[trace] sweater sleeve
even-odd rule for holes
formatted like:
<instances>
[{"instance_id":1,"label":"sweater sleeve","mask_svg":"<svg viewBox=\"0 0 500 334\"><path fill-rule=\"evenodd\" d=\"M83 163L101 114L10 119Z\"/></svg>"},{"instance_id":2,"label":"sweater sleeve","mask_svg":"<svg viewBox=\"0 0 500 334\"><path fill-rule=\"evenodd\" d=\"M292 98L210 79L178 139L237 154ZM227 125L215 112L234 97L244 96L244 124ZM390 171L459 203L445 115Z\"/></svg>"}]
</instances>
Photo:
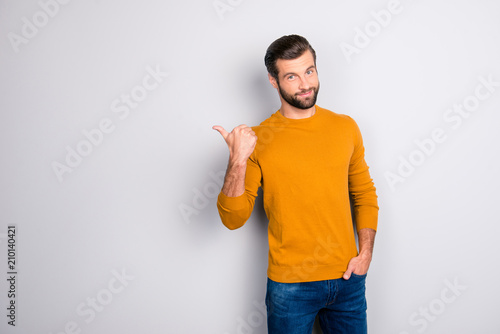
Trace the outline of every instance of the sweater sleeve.
<instances>
[{"instance_id":1,"label":"sweater sleeve","mask_svg":"<svg viewBox=\"0 0 500 334\"><path fill-rule=\"evenodd\" d=\"M349 179L349 190L353 203L357 231L363 228L368 228L377 229L378 217L378 210L379 210L375 186L369 172L369 168L365 161L364 154L364 148L361 133L355 121L351 119L354 125L354 150L350 160L348 177Z\"/></svg>"},{"instance_id":2,"label":"sweater sleeve","mask_svg":"<svg viewBox=\"0 0 500 334\"><path fill-rule=\"evenodd\" d=\"M224 225L229 229L233 230L239 228L244 225L252 213L258 189L261 185L262 173L260 168L253 155L248 159L245 177L245 191L242 195L235 197L226 196L222 191L219 194L217 201L217 206L220 217Z\"/></svg>"}]
</instances>

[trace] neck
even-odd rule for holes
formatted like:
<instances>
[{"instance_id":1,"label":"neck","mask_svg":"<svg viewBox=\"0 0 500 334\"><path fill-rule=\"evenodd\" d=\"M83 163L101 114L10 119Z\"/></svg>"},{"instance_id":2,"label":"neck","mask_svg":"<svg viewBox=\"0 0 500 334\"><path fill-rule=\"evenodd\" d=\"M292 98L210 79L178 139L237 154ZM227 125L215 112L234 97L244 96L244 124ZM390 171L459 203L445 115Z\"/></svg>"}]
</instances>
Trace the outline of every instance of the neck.
<instances>
[{"instance_id":1,"label":"neck","mask_svg":"<svg viewBox=\"0 0 500 334\"><path fill-rule=\"evenodd\" d=\"M287 103L283 101L282 102L280 110L280 111L283 116L287 118L294 119L299 119L308 118L314 115L316 111L316 109L315 105L310 108L306 109L301 109L294 107Z\"/></svg>"}]
</instances>

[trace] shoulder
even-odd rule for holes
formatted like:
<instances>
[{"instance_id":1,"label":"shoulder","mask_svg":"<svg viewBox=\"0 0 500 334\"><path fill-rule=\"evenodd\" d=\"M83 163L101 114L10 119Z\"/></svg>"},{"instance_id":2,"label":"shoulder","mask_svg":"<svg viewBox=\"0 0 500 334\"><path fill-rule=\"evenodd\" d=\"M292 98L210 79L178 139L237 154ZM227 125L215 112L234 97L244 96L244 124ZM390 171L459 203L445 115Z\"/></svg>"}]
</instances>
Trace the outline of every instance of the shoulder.
<instances>
[{"instance_id":1,"label":"shoulder","mask_svg":"<svg viewBox=\"0 0 500 334\"><path fill-rule=\"evenodd\" d=\"M277 111L259 124L259 125L250 127L256 132L261 131L267 128L282 127L283 125L283 117L279 115L279 111Z\"/></svg>"},{"instance_id":2,"label":"shoulder","mask_svg":"<svg viewBox=\"0 0 500 334\"><path fill-rule=\"evenodd\" d=\"M351 116L345 114L337 113L333 111L317 106L317 112L319 112L323 115L321 116L324 117L331 121L335 122L338 125L348 128L353 129L357 128L357 124Z\"/></svg>"}]
</instances>

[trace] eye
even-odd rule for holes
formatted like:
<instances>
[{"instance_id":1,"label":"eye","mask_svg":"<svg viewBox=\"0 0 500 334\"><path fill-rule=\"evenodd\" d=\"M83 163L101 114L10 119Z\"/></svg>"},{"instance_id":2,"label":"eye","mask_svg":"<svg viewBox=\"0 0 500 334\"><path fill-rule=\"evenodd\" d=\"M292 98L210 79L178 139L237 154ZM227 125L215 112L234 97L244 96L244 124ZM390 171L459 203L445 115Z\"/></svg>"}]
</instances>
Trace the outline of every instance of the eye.
<instances>
[{"instance_id":1,"label":"eye","mask_svg":"<svg viewBox=\"0 0 500 334\"><path fill-rule=\"evenodd\" d=\"M305 73L309 75L313 73L313 70L309 70Z\"/></svg>"},{"instance_id":2,"label":"eye","mask_svg":"<svg viewBox=\"0 0 500 334\"><path fill-rule=\"evenodd\" d=\"M288 80L292 80L296 77L294 75L290 75L289 77L288 75Z\"/></svg>"}]
</instances>

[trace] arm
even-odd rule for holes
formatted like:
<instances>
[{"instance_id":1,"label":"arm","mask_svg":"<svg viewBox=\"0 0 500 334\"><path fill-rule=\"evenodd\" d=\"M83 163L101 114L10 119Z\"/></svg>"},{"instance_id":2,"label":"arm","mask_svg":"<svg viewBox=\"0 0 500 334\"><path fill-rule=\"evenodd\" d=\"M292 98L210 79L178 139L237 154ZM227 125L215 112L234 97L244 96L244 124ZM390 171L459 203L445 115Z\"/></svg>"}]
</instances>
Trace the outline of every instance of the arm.
<instances>
[{"instance_id":1,"label":"arm","mask_svg":"<svg viewBox=\"0 0 500 334\"><path fill-rule=\"evenodd\" d=\"M356 222L356 228L358 235L359 251L358 255L350 260L346 271L343 277L348 280L352 273L363 275L367 273L372 257L375 236L377 228L378 216L378 205L376 191L374 184L370 176L367 165L364 158L364 147L360 131L353 120L355 140L354 148L349 167L349 191L352 197L354 215Z\"/></svg>"},{"instance_id":2,"label":"arm","mask_svg":"<svg viewBox=\"0 0 500 334\"><path fill-rule=\"evenodd\" d=\"M260 185L260 169L255 162L249 159L256 145L257 138L253 130L245 125L240 125L228 133L220 126L214 126L213 129L219 131L224 138L228 146L230 155L223 186L217 200L217 205L219 214L224 225L230 229L235 229L243 226L250 216L253 208L255 198L257 195L257 190ZM246 184L253 186L246 189Z\"/></svg>"},{"instance_id":3,"label":"arm","mask_svg":"<svg viewBox=\"0 0 500 334\"><path fill-rule=\"evenodd\" d=\"M237 197L243 194L245 189L245 178L247 166L247 162L238 162L230 159L227 168L223 186L221 191L228 197Z\"/></svg>"}]
</instances>

